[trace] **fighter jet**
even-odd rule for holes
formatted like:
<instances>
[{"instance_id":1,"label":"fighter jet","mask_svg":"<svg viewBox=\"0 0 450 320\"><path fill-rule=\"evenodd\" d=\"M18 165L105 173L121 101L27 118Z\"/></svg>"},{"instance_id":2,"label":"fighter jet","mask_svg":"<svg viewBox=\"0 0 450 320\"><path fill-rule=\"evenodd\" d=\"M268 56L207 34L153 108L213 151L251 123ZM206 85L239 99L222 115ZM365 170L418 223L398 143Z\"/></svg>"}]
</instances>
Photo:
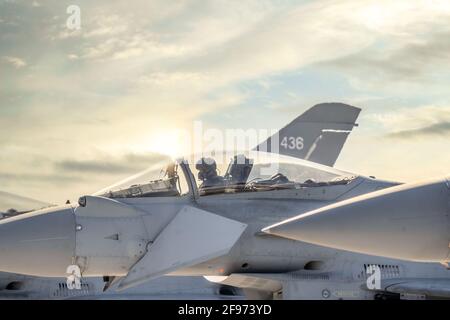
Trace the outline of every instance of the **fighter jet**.
<instances>
[{"instance_id":1,"label":"fighter jet","mask_svg":"<svg viewBox=\"0 0 450 320\"><path fill-rule=\"evenodd\" d=\"M292 239L309 242L334 248L415 261L430 261L447 263L450 259L450 178L442 178L429 181L406 184L357 197L306 213L269 227L265 231L272 234Z\"/></svg>"},{"instance_id":2,"label":"fighter jet","mask_svg":"<svg viewBox=\"0 0 450 320\"><path fill-rule=\"evenodd\" d=\"M268 146L273 149L268 152L277 152L270 141L279 136L280 144L278 152L301 158L313 157L315 161L325 163L330 165L334 164L346 140L348 135L356 124L356 120L360 112L360 108L338 103L325 103L314 106L298 117L265 142L261 143L257 148ZM99 284L101 278L91 278L83 284L83 290L68 290L63 279L39 279L11 274L1 274L0 281L4 283L3 289L0 288L0 298L10 297L55 298L60 298L88 296L97 296L105 286ZM0 192L0 207L20 207L21 211L14 210L15 215L33 211L33 208L49 207L51 205L34 200L2 192ZM204 284L204 280L192 277L183 277L183 289L172 287L176 278L172 277L170 281L172 285L168 284L171 289L171 297L183 298L195 296L196 292L189 292L186 288L201 286L200 282ZM155 281L150 281L141 291L139 298L148 296L151 298L164 297L168 295L155 295ZM223 291L226 287L219 285L210 285L204 290L218 292ZM292 147L292 140L299 141L301 138L302 148ZM121 296L134 296L125 291ZM212 294L210 298L216 298L222 295ZM9 217L14 215L5 213L4 217ZM118 296L107 295L109 298ZM165 284L158 279L158 283ZM184 293L179 295L178 291ZM232 296L228 294L228 298Z\"/></svg>"},{"instance_id":3,"label":"fighter jet","mask_svg":"<svg viewBox=\"0 0 450 320\"><path fill-rule=\"evenodd\" d=\"M250 153L245 159L234 158L224 176L218 176L212 161L201 161L194 166L185 161L161 164L146 174L141 182L135 177L130 186L119 185L99 195L81 197L77 207L61 207L10 218L0 223L1 270L41 276L65 276L68 265L79 268L84 278L106 276L116 279L111 287L123 290L167 274L174 275L204 275L210 281L243 289L246 296L251 298L320 299L361 299L403 294L433 297L447 297L448 270L437 264L414 263L347 252L268 235L260 230L274 223L324 205L370 191L391 186L395 183L349 174L335 169L288 157L268 154L262 155ZM365 287L368 276L366 271L369 266L378 266L382 280L376 288ZM445 287L436 291L435 282ZM193 171L198 170L198 179L194 178ZM239 172L248 174L247 178L240 176Z\"/></svg>"},{"instance_id":4,"label":"fighter jet","mask_svg":"<svg viewBox=\"0 0 450 320\"><path fill-rule=\"evenodd\" d=\"M448 270L437 264L415 263L342 251L270 235L262 231L265 227L322 206L399 184L357 175L290 157L257 151L233 157L229 163L217 163L213 159L201 158L194 163L187 158L155 164L142 175L93 195L81 197L76 207L68 206L39 211L8 219L0 223L0 270L40 276L65 277L68 269L79 270L84 278L103 276L113 279L110 287L124 290L164 275L203 275L210 281L243 289L248 298L321 299L359 299L396 296L433 297L448 297ZM375 285L370 287L367 282L373 278L368 270L379 270L374 273Z\"/></svg>"}]
</instances>

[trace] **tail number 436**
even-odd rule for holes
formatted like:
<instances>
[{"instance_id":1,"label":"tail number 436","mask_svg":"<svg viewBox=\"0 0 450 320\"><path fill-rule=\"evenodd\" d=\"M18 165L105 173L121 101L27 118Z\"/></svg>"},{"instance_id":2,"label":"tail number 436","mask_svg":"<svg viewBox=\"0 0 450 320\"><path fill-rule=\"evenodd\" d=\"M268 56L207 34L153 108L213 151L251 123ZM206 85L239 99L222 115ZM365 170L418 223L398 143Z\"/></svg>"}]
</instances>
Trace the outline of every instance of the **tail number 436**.
<instances>
[{"instance_id":1,"label":"tail number 436","mask_svg":"<svg viewBox=\"0 0 450 320\"><path fill-rule=\"evenodd\" d=\"M304 146L304 142L303 137L292 137L294 136L287 137L287 136L283 138L280 144L283 148L293 150L302 150Z\"/></svg>"}]
</instances>

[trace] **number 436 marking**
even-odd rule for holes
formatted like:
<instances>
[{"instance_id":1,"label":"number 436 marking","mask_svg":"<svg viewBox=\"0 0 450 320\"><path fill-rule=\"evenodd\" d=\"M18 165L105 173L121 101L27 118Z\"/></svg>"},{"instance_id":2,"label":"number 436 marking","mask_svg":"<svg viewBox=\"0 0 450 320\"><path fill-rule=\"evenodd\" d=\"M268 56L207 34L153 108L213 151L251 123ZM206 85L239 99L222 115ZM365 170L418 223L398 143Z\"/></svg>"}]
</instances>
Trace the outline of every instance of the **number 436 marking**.
<instances>
[{"instance_id":1,"label":"number 436 marking","mask_svg":"<svg viewBox=\"0 0 450 320\"><path fill-rule=\"evenodd\" d=\"M294 149L298 150L302 150L304 146L304 142L302 137L294 137L290 136L292 137L284 137L281 142L280 145L286 149L289 149L294 150Z\"/></svg>"}]
</instances>

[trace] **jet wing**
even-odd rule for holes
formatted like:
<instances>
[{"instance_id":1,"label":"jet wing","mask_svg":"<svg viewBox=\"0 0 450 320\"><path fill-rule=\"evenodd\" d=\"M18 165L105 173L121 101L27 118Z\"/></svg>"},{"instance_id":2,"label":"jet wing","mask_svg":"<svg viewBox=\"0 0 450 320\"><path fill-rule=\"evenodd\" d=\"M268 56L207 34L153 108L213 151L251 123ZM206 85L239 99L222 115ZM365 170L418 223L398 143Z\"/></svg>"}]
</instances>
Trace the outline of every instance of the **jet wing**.
<instances>
[{"instance_id":1,"label":"jet wing","mask_svg":"<svg viewBox=\"0 0 450 320\"><path fill-rule=\"evenodd\" d=\"M356 121L362 109L345 104L339 103L323 103L314 106L288 124L277 133L255 147L254 150L281 154L298 158L330 166L334 165L341 151L348 136L351 132L354 126L357 126Z\"/></svg>"},{"instance_id":2,"label":"jet wing","mask_svg":"<svg viewBox=\"0 0 450 320\"><path fill-rule=\"evenodd\" d=\"M426 297L441 298L450 298L450 279L443 278L441 279L425 279L427 278L419 279L416 278L412 279L391 279L382 281L382 286L384 290L391 293L395 293L399 294L405 298L412 297L422 296Z\"/></svg>"},{"instance_id":3,"label":"jet wing","mask_svg":"<svg viewBox=\"0 0 450 320\"><path fill-rule=\"evenodd\" d=\"M244 231L247 225L191 206L185 206L179 211L175 217L163 230L149 247L147 252L131 269L123 280L119 283L118 290L122 290L168 273L178 269L203 262L225 254L231 249Z\"/></svg>"}]
</instances>

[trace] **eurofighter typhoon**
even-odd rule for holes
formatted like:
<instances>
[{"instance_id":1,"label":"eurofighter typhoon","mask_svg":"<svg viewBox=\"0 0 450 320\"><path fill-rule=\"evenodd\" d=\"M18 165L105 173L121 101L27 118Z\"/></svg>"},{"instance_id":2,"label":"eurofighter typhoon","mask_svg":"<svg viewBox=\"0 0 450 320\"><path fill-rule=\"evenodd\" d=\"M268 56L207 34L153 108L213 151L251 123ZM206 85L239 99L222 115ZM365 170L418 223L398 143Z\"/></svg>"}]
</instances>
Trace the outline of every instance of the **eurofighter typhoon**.
<instances>
[{"instance_id":1,"label":"eurofighter typhoon","mask_svg":"<svg viewBox=\"0 0 450 320\"><path fill-rule=\"evenodd\" d=\"M263 232L267 227L305 212L371 192L395 186L399 183L362 176L308 161L262 151L269 149L258 146L257 150L234 155L227 164L219 162L212 157L192 157L153 164L149 170L94 195L80 197L77 207L65 206L23 214L0 222L0 270L42 277L66 277L68 271L84 278L103 276L111 279L108 287L122 291L165 275L203 276L210 281L243 289L247 298L322 299L365 299L412 296L421 297L449 297L447 290L434 290L436 283L445 288L448 284L448 270L437 264L415 263L343 251L284 238ZM329 128L324 132L347 133L355 125L330 112ZM310 135L297 145L297 139L274 139L283 149L302 149L306 141L320 142L317 137ZM369 282L373 277L368 270L377 270L379 278L372 287Z\"/></svg>"},{"instance_id":2,"label":"eurofighter typhoon","mask_svg":"<svg viewBox=\"0 0 450 320\"><path fill-rule=\"evenodd\" d=\"M131 289L119 292L112 290L104 290L110 286L109 277L95 277L85 278L76 290L71 290L68 286L65 278L49 278L35 277L9 273L0 273L0 299L68 299L73 298L80 299L84 298L95 299L242 299L242 293L240 289L225 285L212 283L201 277L164 277L150 281ZM285 148L278 151L282 153L288 153L292 156L300 158L313 157L314 161L329 165L334 164L351 130L340 132L329 131L334 125L330 123L331 115L340 114L342 122L355 125L360 109L343 104L321 104L311 108L279 131L279 136L286 141L292 137L312 136L311 143L305 142L302 150ZM0 191L0 210L3 218L9 217L33 211L40 208L47 208L54 205Z\"/></svg>"}]
</instances>

